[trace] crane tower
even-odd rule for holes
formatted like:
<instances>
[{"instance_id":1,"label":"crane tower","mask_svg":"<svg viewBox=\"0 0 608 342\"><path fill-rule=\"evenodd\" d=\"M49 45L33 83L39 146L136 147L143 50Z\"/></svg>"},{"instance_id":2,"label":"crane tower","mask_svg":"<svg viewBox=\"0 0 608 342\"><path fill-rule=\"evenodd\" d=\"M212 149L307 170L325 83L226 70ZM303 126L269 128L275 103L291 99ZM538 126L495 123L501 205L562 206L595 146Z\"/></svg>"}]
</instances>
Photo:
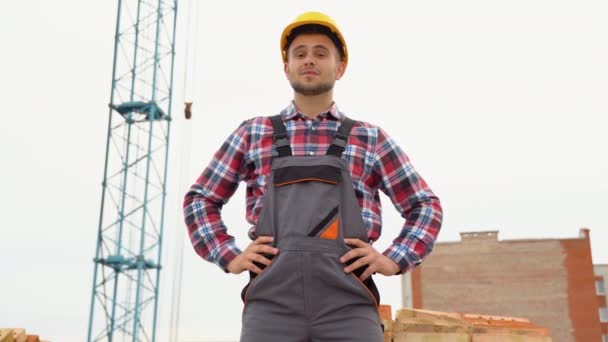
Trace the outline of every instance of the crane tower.
<instances>
[{"instance_id":1,"label":"crane tower","mask_svg":"<svg viewBox=\"0 0 608 342\"><path fill-rule=\"evenodd\" d=\"M118 0L118 4L109 113L101 203L96 247L87 341L155 341L162 245L172 99L177 0Z\"/></svg>"}]
</instances>

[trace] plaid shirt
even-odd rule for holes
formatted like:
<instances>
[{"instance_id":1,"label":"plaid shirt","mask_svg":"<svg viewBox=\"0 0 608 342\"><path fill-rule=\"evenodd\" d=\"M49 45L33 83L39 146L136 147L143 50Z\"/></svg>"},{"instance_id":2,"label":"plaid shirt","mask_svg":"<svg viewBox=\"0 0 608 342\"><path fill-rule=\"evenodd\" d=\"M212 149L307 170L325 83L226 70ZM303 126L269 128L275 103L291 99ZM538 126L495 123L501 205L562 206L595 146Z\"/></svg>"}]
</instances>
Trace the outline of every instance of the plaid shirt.
<instances>
[{"instance_id":1,"label":"plaid shirt","mask_svg":"<svg viewBox=\"0 0 608 342\"><path fill-rule=\"evenodd\" d=\"M424 257L431 251L441 226L442 212L439 200L431 191L425 182L414 169L407 156L381 128L359 121L353 128L342 158L346 160L349 167L356 196L360 205L370 241L375 241L380 237L382 228L381 205L378 190L383 191L391 200L405 221L398 235L384 254L400 265L401 272L405 272L421 263ZM242 252L236 245L233 236L229 235L221 217L221 208L234 193L242 180L246 185L246 220L253 225L249 231L249 237L254 238L255 227L261 208L271 167L272 157L276 153L273 143L273 129L269 117L256 117L245 121L228 137L196 182L185 196L184 209L185 220L194 249L201 257L218 265L227 272L227 264ZM289 136L293 156L320 155L325 154L344 115L335 104L326 112L313 120L298 112L292 102L281 114Z\"/></svg>"}]
</instances>

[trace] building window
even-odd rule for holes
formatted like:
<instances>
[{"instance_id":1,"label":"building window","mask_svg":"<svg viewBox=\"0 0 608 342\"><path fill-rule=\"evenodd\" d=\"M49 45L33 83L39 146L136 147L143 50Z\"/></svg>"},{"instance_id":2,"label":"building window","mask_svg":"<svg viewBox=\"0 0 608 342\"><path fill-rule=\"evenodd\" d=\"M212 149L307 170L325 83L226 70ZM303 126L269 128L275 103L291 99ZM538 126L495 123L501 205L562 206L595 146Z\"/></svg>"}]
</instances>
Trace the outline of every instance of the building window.
<instances>
[{"instance_id":1,"label":"building window","mask_svg":"<svg viewBox=\"0 0 608 342\"><path fill-rule=\"evenodd\" d=\"M602 336L602 342L608 342L608 335L604 334Z\"/></svg>"},{"instance_id":2,"label":"building window","mask_svg":"<svg viewBox=\"0 0 608 342\"><path fill-rule=\"evenodd\" d=\"M606 307L600 307L599 310L600 322L604 323L608 322L608 308Z\"/></svg>"},{"instance_id":3,"label":"building window","mask_svg":"<svg viewBox=\"0 0 608 342\"><path fill-rule=\"evenodd\" d=\"M596 289L596 294L601 295L605 295L606 293L604 283L604 281L600 279L595 281Z\"/></svg>"}]
</instances>

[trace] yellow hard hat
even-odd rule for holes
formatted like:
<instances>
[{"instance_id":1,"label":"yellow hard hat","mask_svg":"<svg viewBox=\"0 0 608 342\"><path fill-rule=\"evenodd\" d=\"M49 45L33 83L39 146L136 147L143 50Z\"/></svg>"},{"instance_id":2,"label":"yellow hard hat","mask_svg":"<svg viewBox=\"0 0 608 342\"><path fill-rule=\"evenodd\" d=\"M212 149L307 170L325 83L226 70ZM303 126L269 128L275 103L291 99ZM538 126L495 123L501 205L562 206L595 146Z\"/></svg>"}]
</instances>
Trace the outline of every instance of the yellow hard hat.
<instances>
[{"instance_id":1,"label":"yellow hard hat","mask_svg":"<svg viewBox=\"0 0 608 342\"><path fill-rule=\"evenodd\" d=\"M300 15L284 29L281 38L280 46L283 60L283 62L287 62L287 53L286 48L288 36L291 34L292 30L298 27L309 24L317 24L326 27L340 40L342 47L343 60L346 66L348 62L348 54L345 40L336 23L332 18L320 12L310 11L312 12L306 12Z\"/></svg>"}]
</instances>

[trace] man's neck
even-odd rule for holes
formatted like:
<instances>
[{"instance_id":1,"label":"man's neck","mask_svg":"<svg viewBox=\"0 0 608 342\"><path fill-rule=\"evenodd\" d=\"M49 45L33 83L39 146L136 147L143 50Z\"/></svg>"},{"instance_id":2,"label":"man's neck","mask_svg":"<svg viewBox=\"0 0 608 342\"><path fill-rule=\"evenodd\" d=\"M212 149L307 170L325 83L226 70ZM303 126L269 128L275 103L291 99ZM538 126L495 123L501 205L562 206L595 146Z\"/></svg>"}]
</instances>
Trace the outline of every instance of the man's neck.
<instances>
[{"instance_id":1,"label":"man's neck","mask_svg":"<svg viewBox=\"0 0 608 342\"><path fill-rule=\"evenodd\" d=\"M312 119L316 118L318 115L323 113L329 109L333 103L333 93L334 92L330 91L323 94L312 96L306 96L296 93L294 95L294 103L298 111L303 114Z\"/></svg>"}]
</instances>

